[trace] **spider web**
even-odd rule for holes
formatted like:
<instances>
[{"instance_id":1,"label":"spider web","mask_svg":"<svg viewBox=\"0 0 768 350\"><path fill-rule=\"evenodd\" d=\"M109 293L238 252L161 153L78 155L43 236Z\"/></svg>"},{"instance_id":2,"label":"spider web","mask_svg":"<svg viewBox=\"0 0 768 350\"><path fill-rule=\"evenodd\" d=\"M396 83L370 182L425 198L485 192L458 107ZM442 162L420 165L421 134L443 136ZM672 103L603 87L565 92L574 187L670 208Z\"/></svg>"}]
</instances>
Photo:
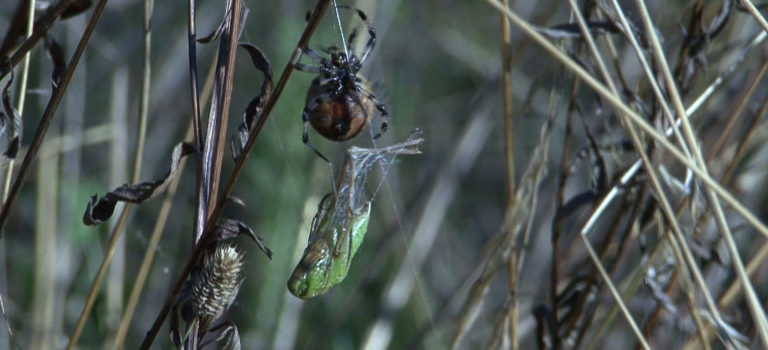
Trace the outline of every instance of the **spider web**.
<instances>
[{"instance_id":1,"label":"spider web","mask_svg":"<svg viewBox=\"0 0 768 350\"><path fill-rule=\"evenodd\" d=\"M396 156L400 155L421 154L420 147L424 140L420 130L416 130L404 141L390 146L378 148L364 148L353 146L348 149L343 169L339 179L335 195L336 205L335 217L342 220L346 219L350 213L359 213L372 198L378 190L374 193L370 200L365 193L365 183L369 173L379 161L383 167L390 165L395 161Z\"/></svg>"}]
</instances>

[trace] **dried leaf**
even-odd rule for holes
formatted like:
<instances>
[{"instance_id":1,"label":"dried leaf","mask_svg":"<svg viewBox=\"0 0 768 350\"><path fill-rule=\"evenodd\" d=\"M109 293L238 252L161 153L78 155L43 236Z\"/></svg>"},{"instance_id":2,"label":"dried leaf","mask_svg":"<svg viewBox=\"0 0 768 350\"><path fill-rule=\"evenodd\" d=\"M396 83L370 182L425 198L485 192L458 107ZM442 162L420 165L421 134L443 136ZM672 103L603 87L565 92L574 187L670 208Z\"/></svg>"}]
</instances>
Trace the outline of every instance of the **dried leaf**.
<instances>
[{"instance_id":1,"label":"dried leaf","mask_svg":"<svg viewBox=\"0 0 768 350\"><path fill-rule=\"evenodd\" d=\"M256 242L257 246L266 254L270 260L272 257L272 252L264 243L263 238L257 235L244 223L238 220L224 219L223 221L217 224L214 233L208 236L208 242L202 244L212 244L222 240L226 240L235 238L242 234L247 236Z\"/></svg>"},{"instance_id":2,"label":"dried leaf","mask_svg":"<svg viewBox=\"0 0 768 350\"><path fill-rule=\"evenodd\" d=\"M64 57L63 50L59 44L52 38L46 37L44 42L47 53L52 62L53 66L52 73L52 84L54 91L58 89L60 83L63 78L64 73L66 69L66 63Z\"/></svg>"},{"instance_id":3,"label":"dried leaf","mask_svg":"<svg viewBox=\"0 0 768 350\"><path fill-rule=\"evenodd\" d=\"M179 319L179 314L178 310L179 306L178 300L172 307L171 316L169 321L170 325L170 334L171 341L175 348L180 348L181 344L181 337ZM181 293L186 297L189 293L189 285L185 283L185 290ZM181 299L182 295L178 298Z\"/></svg>"},{"instance_id":4,"label":"dried leaf","mask_svg":"<svg viewBox=\"0 0 768 350\"><path fill-rule=\"evenodd\" d=\"M14 76L12 71L7 83L2 92L2 104L3 108L0 112L0 136L4 136L9 140L7 149L0 157L0 164L4 167L10 160L15 158L19 148L23 125L21 117L11 102L10 92ZM9 123L12 124L15 130L15 134L6 128Z\"/></svg>"},{"instance_id":5,"label":"dried leaf","mask_svg":"<svg viewBox=\"0 0 768 350\"><path fill-rule=\"evenodd\" d=\"M63 10L61 16L62 19L68 19L84 12L92 6L92 0L72 0ZM40 18L51 15L51 12L54 11L59 1L41 1L39 0L35 2L35 18L36 22L35 25L36 28ZM24 19L26 22L26 11Z\"/></svg>"},{"instance_id":6,"label":"dried leaf","mask_svg":"<svg viewBox=\"0 0 768 350\"><path fill-rule=\"evenodd\" d=\"M92 4L92 0L73 0L67 7L64 11L61 16L62 19L67 19L78 15L84 12L90 8Z\"/></svg>"},{"instance_id":7,"label":"dried leaf","mask_svg":"<svg viewBox=\"0 0 768 350\"><path fill-rule=\"evenodd\" d=\"M671 297L665 293L664 287L662 287L656 279L652 278L646 278L645 283L650 288L653 298L665 309L672 314L675 315L679 312L673 301Z\"/></svg>"},{"instance_id":8,"label":"dried leaf","mask_svg":"<svg viewBox=\"0 0 768 350\"><path fill-rule=\"evenodd\" d=\"M691 56L695 56L702 52L716 36L720 33L727 23L736 4L731 0L726 0L722 2L721 7L718 13L712 20L708 26L703 23L703 17L701 12L694 12L695 20L692 25L694 33L689 32L689 30L684 28L685 40L684 44L691 50Z\"/></svg>"},{"instance_id":9,"label":"dried leaf","mask_svg":"<svg viewBox=\"0 0 768 350\"><path fill-rule=\"evenodd\" d=\"M6 159L15 159L16 156L20 147L19 148L20 143L20 139L18 135L11 140L11 141L10 145L6 151L1 155Z\"/></svg>"},{"instance_id":10,"label":"dried leaf","mask_svg":"<svg viewBox=\"0 0 768 350\"><path fill-rule=\"evenodd\" d=\"M586 205L593 205L598 198L598 193L590 189L572 196L563 204L555 218L564 218L570 215L580 208Z\"/></svg>"},{"instance_id":11,"label":"dried leaf","mask_svg":"<svg viewBox=\"0 0 768 350\"><path fill-rule=\"evenodd\" d=\"M214 341L220 345L221 349L228 350L241 350L241 343L238 330L235 324L231 321L228 321L216 326L215 326L210 329L210 332L220 332L215 339L204 343L200 346L203 348L211 342Z\"/></svg>"},{"instance_id":12,"label":"dried leaf","mask_svg":"<svg viewBox=\"0 0 768 350\"><path fill-rule=\"evenodd\" d=\"M197 39L198 44L199 43L206 44L211 42L219 37L223 31L224 28L226 24L226 20L223 20L217 27L215 30L208 35L204 37Z\"/></svg>"},{"instance_id":13,"label":"dried leaf","mask_svg":"<svg viewBox=\"0 0 768 350\"><path fill-rule=\"evenodd\" d=\"M0 46L0 57L11 56L13 50L23 42L27 36L26 31L29 11L30 1L18 1L19 4L14 13L10 24ZM50 2L44 1L37 1L35 4L35 19L34 28L38 30L43 27L44 22L51 16L53 16L60 4L60 1L54 1ZM82 13L91 6L93 0L72 0L62 12L61 17L63 19L70 18ZM4 74L5 70L0 70Z\"/></svg>"},{"instance_id":14,"label":"dried leaf","mask_svg":"<svg viewBox=\"0 0 768 350\"><path fill-rule=\"evenodd\" d=\"M539 349L552 349L552 333L555 332L554 322L551 311L547 305L539 304L532 310L536 321L536 340Z\"/></svg>"},{"instance_id":15,"label":"dried leaf","mask_svg":"<svg viewBox=\"0 0 768 350\"><path fill-rule=\"evenodd\" d=\"M220 37L224 30L228 24L228 17L225 15L221 22L214 31L210 34L202 38L197 39L197 42L200 43L207 44ZM246 20L249 10L243 2L241 9L241 19L239 31L238 33L242 34L242 30Z\"/></svg>"},{"instance_id":16,"label":"dried leaf","mask_svg":"<svg viewBox=\"0 0 768 350\"><path fill-rule=\"evenodd\" d=\"M249 137L251 131L255 124L254 123L256 116L261 117L264 105L269 98L271 94L273 86L273 80L271 67L271 63L264 53L257 47L249 43L243 43L239 46L246 50L249 54L255 67L264 74L264 80L259 94L251 100L244 113L243 122L238 128L237 134L232 137L231 146L233 159L237 160L241 156Z\"/></svg>"},{"instance_id":17,"label":"dried leaf","mask_svg":"<svg viewBox=\"0 0 768 350\"><path fill-rule=\"evenodd\" d=\"M26 36L26 27L29 11L30 1L17 1L18 5L12 17L7 18L12 18L5 35L3 37L2 44L0 44L0 57L10 56L15 47L21 43Z\"/></svg>"},{"instance_id":18,"label":"dried leaf","mask_svg":"<svg viewBox=\"0 0 768 350\"><path fill-rule=\"evenodd\" d=\"M110 218L113 213L117 202L121 202L141 203L165 191L170 182L177 174L181 158L194 152L195 150L193 146L187 143L180 143L173 149L171 168L167 174L162 178L152 182L145 182L137 184L125 184L117 188L98 199L96 195L92 196L88 204L83 217L83 223L90 226L102 223Z\"/></svg>"},{"instance_id":19,"label":"dried leaf","mask_svg":"<svg viewBox=\"0 0 768 350\"><path fill-rule=\"evenodd\" d=\"M608 172L605 160L601 152L597 141L583 119L581 119L584 130L594 156L593 167L592 171L595 180L595 192L601 193L605 191L608 184Z\"/></svg>"}]
</instances>

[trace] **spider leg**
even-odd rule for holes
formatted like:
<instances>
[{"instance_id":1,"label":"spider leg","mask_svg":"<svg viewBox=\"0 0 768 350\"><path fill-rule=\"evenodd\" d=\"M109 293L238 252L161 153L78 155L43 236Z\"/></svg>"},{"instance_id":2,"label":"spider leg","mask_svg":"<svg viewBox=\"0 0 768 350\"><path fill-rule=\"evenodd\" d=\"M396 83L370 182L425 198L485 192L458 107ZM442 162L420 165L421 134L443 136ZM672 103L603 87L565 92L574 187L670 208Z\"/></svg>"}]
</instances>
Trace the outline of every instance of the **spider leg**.
<instances>
[{"instance_id":1,"label":"spider leg","mask_svg":"<svg viewBox=\"0 0 768 350\"><path fill-rule=\"evenodd\" d=\"M367 15L361 10L357 8L349 6L339 6L339 8L343 8L355 12L358 16L364 23L366 25L369 36L369 39L360 57L360 63L362 64L367 58L375 45L376 39L375 29L374 28L368 19ZM354 29L348 40L350 47L357 34L357 29Z\"/></svg>"},{"instance_id":2,"label":"spider leg","mask_svg":"<svg viewBox=\"0 0 768 350\"><path fill-rule=\"evenodd\" d=\"M383 134L387 132L388 128L388 124L389 116L387 108L385 104L380 102L373 93L364 87L360 84L356 82L355 86L358 92L363 95L367 98L374 102L376 108L381 114L381 118L382 120L380 128L380 132L376 134L373 138L377 139ZM360 103L359 98L358 99L357 103Z\"/></svg>"},{"instance_id":3,"label":"spider leg","mask_svg":"<svg viewBox=\"0 0 768 350\"><path fill-rule=\"evenodd\" d=\"M381 114L382 121L380 126L381 130L381 134L386 133L388 129L388 123L389 117L386 105L382 103L375 99L374 100L377 109Z\"/></svg>"},{"instance_id":4,"label":"spider leg","mask_svg":"<svg viewBox=\"0 0 768 350\"><path fill-rule=\"evenodd\" d=\"M388 128L388 123L389 117L386 105L378 101L375 97L371 96L371 98L374 102L377 109L381 113L381 117L382 121L380 127L380 132L374 136L374 140L378 138L383 134L387 132Z\"/></svg>"},{"instance_id":5,"label":"spider leg","mask_svg":"<svg viewBox=\"0 0 768 350\"><path fill-rule=\"evenodd\" d=\"M176 346L180 347L182 342L179 325L178 304L174 303L171 310L170 323L170 335L172 343Z\"/></svg>"},{"instance_id":6,"label":"spider leg","mask_svg":"<svg viewBox=\"0 0 768 350\"><path fill-rule=\"evenodd\" d=\"M326 54L331 55L339 52L340 51L338 47L334 45L331 45L322 50L326 53Z\"/></svg>"},{"instance_id":7,"label":"spider leg","mask_svg":"<svg viewBox=\"0 0 768 350\"><path fill-rule=\"evenodd\" d=\"M359 28L357 27L355 27L350 34L347 41L347 46L351 48L352 44L357 36L358 34Z\"/></svg>"},{"instance_id":8,"label":"spider leg","mask_svg":"<svg viewBox=\"0 0 768 350\"><path fill-rule=\"evenodd\" d=\"M319 63L324 65L328 62L326 58L322 55L322 53L315 49L310 47L306 47L306 48L302 50L302 53L305 54L313 60Z\"/></svg>"},{"instance_id":9,"label":"spider leg","mask_svg":"<svg viewBox=\"0 0 768 350\"><path fill-rule=\"evenodd\" d=\"M311 65L298 62L293 66L300 71L318 74L328 75L332 72L329 68L331 65L327 58L323 57L323 54L317 50L310 47L306 47L302 52L302 55L305 54L311 59L320 64L318 65Z\"/></svg>"},{"instance_id":10,"label":"spider leg","mask_svg":"<svg viewBox=\"0 0 768 350\"><path fill-rule=\"evenodd\" d=\"M369 39L364 50L362 55L360 56L360 60L361 64L366 60L370 53L373 49L375 45L376 39L374 28L369 26L368 30L370 38Z\"/></svg>"},{"instance_id":11,"label":"spider leg","mask_svg":"<svg viewBox=\"0 0 768 350\"><path fill-rule=\"evenodd\" d=\"M305 108L302 115L303 124L303 128L302 141L306 145L328 164L330 165L330 160L315 147L309 140L309 135L308 131L310 122L309 121L309 113L314 107L310 108L310 103Z\"/></svg>"},{"instance_id":12,"label":"spider leg","mask_svg":"<svg viewBox=\"0 0 768 350\"><path fill-rule=\"evenodd\" d=\"M323 72L323 67L319 66L315 66L301 63L296 63L294 67L298 70L301 71L311 73L315 73L319 74Z\"/></svg>"}]
</instances>

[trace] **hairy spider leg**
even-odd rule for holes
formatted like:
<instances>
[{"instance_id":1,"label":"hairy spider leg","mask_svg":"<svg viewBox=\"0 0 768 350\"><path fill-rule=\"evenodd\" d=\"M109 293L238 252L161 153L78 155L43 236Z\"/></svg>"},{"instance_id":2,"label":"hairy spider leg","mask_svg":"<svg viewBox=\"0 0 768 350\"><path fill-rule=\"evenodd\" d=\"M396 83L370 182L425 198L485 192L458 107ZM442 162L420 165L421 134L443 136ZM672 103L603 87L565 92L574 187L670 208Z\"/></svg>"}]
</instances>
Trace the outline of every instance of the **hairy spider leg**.
<instances>
[{"instance_id":1,"label":"hairy spider leg","mask_svg":"<svg viewBox=\"0 0 768 350\"><path fill-rule=\"evenodd\" d=\"M380 132L373 136L373 139L377 139L383 134L387 132L388 128L388 122L389 118L388 111L386 105L380 102L372 92L367 89L360 83L360 79L356 79L355 86L357 91L362 94L367 98L374 102L375 107L381 114L381 118L382 120L380 128ZM361 102L358 96L357 101L359 105ZM368 116L365 117L368 118Z\"/></svg>"},{"instance_id":2,"label":"hairy spider leg","mask_svg":"<svg viewBox=\"0 0 768 350\"><path fill-rule=\"evenodd\" d=\"M367 58L375 46L376 38L376 33L366 14L360 9L350 6L337 6L351 11L354 11L366 26L369 35L369 39L362 54L359 58L352 54L348 58L349 67L353 66L360 67ZM372 92L365 88L358 82L362 81L356 77L354 85L357 91L363 94L369 99L373 101L383 120L381 124L381 131L372 138L377 139L383 134L388 130L388 113L385 105L378 100ZM358 34L358 28L354 28L347 41L350 48ZM359 96L356 101L359 105L361 102ZM356 60L358 62L349 62ZM367 120L370 116L366 116ZM356 71L352 73L358 73Z\"/></svg>"},{"instance_id":3,"label":"hairy spider leg","mask_svg":"<svg viewBox=\"0 0 768 350\"><path fill-rule=\"evenodd\" d=\"M341 52L339 49L336 45L330 45L322 49L322 53L323 52L327 54L330 55Z\"/></svg>"},{"instance_id":4,"label":"hairy spider leg","mask_svg":"<svg viewBox=\"0 0 768 350\"><path fill-rule=\"evenodd\" d=\"M358 16L364 23L366 25L369 36L369 39L362 54L360 56L359 60L361 64L366 60L370 53L373 49L375 45L376 39L375 29L369 21L367 15L361 10L357 8L350 6L339 6L339 8L348 9L346 10L354 11ZM358 32L358 28L355 28L350 35L348 39L348 46L352 47L351 46Z\"/></svg>"},{"instance_id":5,"label":"hairy spider leg","mask_svg":"<svg viewBox=\"0 0 768 350\"><path fill-rule=\"evenodd\" d=\"M330 64L327 59L322 56L317 50L308 47L302 50L302 55L306 54L311 59L320 64L318 65L314 65L306 64L298 62L294 65L295 69L305 72L319 74L328 75L330 70L326 67Z\"/></svg>"},{"instance_id":6,"label":"hairy spider leg","mask_svg":"<svg viewBox=\"0 0 768 350\"><path fill-rule=\"evenodd\" d=\"M303 128L302 141L306 145L312 150L330 166L331 162L323 153L310 142L309 137L309 130L310 120L309 115L310 111L317 107L317 105L314 100L305 106L302 115L303 124Z\"/></svg>"},{"instance_id":7,"label":"hairy spider leg","mask_svg":"<svg viewBox=\"0 0 768 350\"><path fill-rule=\"evenodd\" d=\"M329 62L328 61L319 51L311 47L307 47L301 51L313 60L321 64L321 65L325 65Z\"/></svg>"},{"instance_id":8,"label":"hairy spider leg","mask_svg":"<svg viewBox=\"0 0 768 350\"><path fill-rule=\"evenodd\" d=\"M324 71L323 67L304 64L299 62L294 65L297 70L305 72L312 73L320 74L324 72Z\"/></svg>"}]
</instances>

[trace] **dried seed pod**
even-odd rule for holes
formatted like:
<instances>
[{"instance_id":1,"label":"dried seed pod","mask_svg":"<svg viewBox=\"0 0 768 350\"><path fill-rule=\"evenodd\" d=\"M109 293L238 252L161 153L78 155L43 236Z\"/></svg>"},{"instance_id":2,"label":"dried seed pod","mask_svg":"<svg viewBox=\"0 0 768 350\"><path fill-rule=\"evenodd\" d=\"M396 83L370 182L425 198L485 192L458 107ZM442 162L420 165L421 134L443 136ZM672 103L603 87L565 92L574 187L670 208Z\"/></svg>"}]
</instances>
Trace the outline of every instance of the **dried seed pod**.
<instances>
[{"instance_id":1,"label":"dried seed pod","mask_svg":"<svg viewBox=\"0 0 768 350\"><path fill-rule=\"evenodd\" d=\"M201 329L205 329L223 313L232 303L236 297L243 280L241 272L243 253L233 244L223 242L217 244L212 253L206 256L202 268L192 282L191 295L190 300L199 319Z\"/></svg>"}]
</instances>

